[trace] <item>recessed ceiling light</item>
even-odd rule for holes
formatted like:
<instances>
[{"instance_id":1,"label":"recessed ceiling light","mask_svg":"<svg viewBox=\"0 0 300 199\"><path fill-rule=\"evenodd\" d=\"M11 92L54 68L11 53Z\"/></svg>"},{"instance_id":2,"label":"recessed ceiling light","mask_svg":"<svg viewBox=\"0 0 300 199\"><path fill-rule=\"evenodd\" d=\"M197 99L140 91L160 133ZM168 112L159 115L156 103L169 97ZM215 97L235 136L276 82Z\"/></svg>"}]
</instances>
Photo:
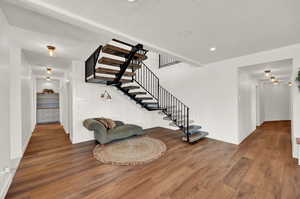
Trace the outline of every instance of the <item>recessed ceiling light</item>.
<instances>
[{"instance_id":1,"label":"recessed ceiling light","mask_svg":"<svg viewBox=\"0 0 300 199\"><path fill-rule=\"evenodd\" d=\"M48 45L47 47L49 55L52 56L54 55L54 50L55 52L56 47Z\"/></svg>"},{"instance_id":2,"label":"recessed ceiling light","mask_svg":"<svg viewBox=\"0 0 300 199\"><path fill-rule=\"evenodd\" d=\"M51 80L51 77L47 76L49 77L46 77L46 80L49 81Z\"/></svg>"},{"instance_id":3,"label":"recessed ceiling light","mask_svg":"<svg viewBox=\"0 0 300 199\"><path fill-rule=\"evenodd\" d=\"M130 3L137 1L135 0L128 0L128 2L132 2Z\"/></svg>"},{"instance_id":4,"label":"recessed ceiling light","mask_svg":"<svg viewBox=\"0 0 300 199\"><path fill-rule=\"evenodd\" d=\"M292 86L292 82L289 82L288 85L289 86L291 87Z\"/></svg>"},{"instance_id":5,"label":"recessed ceiling light","mask_svg":"<svg viewBox=\"0 0 300 199\"><path fill-rule=\"evenodd\" d=\"M278 79L277 81L276 79L273 83L274 85L278 85L279 83Z\"/></svg>"},{"instance_id":6,"label":"recessed ceiling light","mask_svg":"<svg viewBox=\"0 0 300 199\"><path fill-rule=\"evenodd\" d=\"M212 52L216 51L216 47L211 47L209 50Z\"/></svg>"}]
</instances>

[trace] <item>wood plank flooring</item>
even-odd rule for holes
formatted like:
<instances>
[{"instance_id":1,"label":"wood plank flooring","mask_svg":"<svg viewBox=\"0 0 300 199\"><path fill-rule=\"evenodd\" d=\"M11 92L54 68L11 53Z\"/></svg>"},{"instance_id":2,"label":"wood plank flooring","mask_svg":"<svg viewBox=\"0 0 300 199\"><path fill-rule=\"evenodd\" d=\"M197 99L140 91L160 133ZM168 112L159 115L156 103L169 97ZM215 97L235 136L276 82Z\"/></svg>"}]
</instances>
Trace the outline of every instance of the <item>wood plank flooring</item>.
<instances>
[{"instance_id":1,"label":"wood plank flooring","mask_svg":"<svg viewBox=\"0 0 300 199\"><path fill-rule=\"evenodd\" d=\"M246 198L253 199L257 198L266 199L278 198L287 199L295 199L300 198L300 168L291 156L290 122L269 122L260 127L239 146L210 139L205 139L193 145L186 144L180 140L178 132L169 129L155 128L147 131L147 135L163 140L168 148L167 153L160 159L146 165L134 166L120 166L104 165L96 161L92 155L92 151L96 143L93 141L72 145L69 141L62 128L58 125L41 126L37 128L32 137L27 150L7 195L6 199L115 199L119 198L126 199L224 199L242 199Z\"/></svg>"}]
</instances>

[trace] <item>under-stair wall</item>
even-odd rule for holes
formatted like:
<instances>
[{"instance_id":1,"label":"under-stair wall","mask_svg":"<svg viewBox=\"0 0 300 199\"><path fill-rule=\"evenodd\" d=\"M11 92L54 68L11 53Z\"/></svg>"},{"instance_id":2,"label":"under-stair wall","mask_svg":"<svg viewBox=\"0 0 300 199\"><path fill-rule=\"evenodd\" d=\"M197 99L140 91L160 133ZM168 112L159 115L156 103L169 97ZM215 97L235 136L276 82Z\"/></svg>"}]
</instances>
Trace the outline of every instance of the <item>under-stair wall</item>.
<instances>
[{"instance_id":1,"label":"under-stair wall","mask_svg":"<svg viewBox=\"0 0 300 199\"><path fill-rule=\"evenodd\" d=\"M169 121L162 120L162 117L157 114L157 111L148 111L139 105L121 92L116 87L97 84L87 84L84 79L85 69L85 62L73 62L71 80L73 108L73 129L71 137L73 143L77 143L94 139L93 132L87 130L83 127L82 123L85 119L95 117L101 117L101 116L123 121L127 123L131 123L139 125L144 128L161 127L165 127L170 128ZM106 89L112 97L112 101L106 101L100 98L100 96Z\"/></svg>"},{"instance_id":2,"label":"under-stair wall","mask_svg":"<svg viewBox=\"0 0 300 199\"><path fill-rule=\"evenodd\" d=\"M160 83L182 101L190 107L190 118L193 118L196 124L206 124L202 126L204 131L208 131L210 133L207 137L231 143L238 144L238 124L237 120L238 116L237 91L237 68L231 67L222 67L222 65L207 67L199 67L187 64L188 63L180 63L168 67L164 67L158 70L157 75L160 79Z\"/></svg>"}]
</instances>

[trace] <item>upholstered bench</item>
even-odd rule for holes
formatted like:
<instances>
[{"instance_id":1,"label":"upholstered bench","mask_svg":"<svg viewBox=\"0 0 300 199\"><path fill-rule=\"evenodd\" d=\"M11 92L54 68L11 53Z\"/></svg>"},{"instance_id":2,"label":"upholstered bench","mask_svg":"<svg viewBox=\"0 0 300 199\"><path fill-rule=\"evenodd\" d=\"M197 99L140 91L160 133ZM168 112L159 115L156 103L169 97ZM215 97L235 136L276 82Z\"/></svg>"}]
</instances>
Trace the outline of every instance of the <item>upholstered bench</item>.
<instances>
[{"instance_id":1,"label":"upholstered bench","mask_svg":"<svg viewBox=\"0 0 300 199\"><path fill-rule=\"evenodd\" d=\"M103 124L93 118L89 119L86 119L83 123L83 124L88 130L93 131L94 131L95 139L101 144L106 144L112 142L112 141L127 138L136 135L141 135L144 133L143 129L139 126L131 124L124 124L123 122L119 121L113 121L116 123L116 127L109 129L105 128Z\"/></svg>"}]
</instances>

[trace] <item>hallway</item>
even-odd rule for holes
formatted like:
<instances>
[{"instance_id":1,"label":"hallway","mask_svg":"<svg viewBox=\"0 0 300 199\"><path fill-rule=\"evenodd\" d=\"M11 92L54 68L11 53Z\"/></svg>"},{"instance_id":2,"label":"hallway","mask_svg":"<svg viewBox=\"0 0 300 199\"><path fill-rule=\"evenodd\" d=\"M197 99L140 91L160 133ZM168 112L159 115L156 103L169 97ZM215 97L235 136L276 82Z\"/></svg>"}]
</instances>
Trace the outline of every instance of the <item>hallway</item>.
<instances>
[{"instance_id":1,"label":"hallway","mask_svg":"<svg viewBox=\"0 0 300 199\"><path fill-rule=\"evenodd\" d=\"M268 199L273 198L292 199L300 198L300 168L291 156L290 122L285 121L281 122L267 122L260 127L239 146L226 143L211 139L205 139L193 145L189 145L180 141L178 133L170 129L156 128L146 130L149 136L158 138L166 143L168 150L162 158L149 164L137 166L119 166L103 165L93 159L92 152L96 142L91 141L74 145L70 143L61 126L56 125L42 126L37 128L32 137L26 152L8 193L7 199L17 198L26 199L60 199L64 198L75 199L99 198L103 199L126 198L130 199L139 198L153 199L157 198L172 199L193 198L197 199L256 198Z\"/></svg>"}]
</instances>

